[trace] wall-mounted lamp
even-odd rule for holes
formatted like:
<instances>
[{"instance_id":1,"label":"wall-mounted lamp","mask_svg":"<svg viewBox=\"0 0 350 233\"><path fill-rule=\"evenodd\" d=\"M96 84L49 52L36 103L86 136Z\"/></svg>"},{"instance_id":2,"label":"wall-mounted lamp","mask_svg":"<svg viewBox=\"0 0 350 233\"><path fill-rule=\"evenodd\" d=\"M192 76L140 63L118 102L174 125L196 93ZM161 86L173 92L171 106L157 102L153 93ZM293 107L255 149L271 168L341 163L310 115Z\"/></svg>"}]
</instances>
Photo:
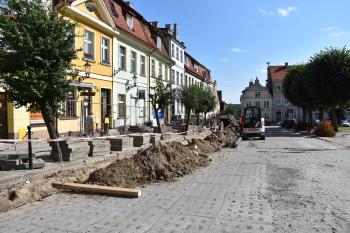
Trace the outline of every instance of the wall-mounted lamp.
<instances>
[{"instance_id":1,"label":"wall-mounted lamp","mask_svg":"<svg viewBox=\"0 0 350 233\"><path fill-rule=\"evenodd\" d=\"M85 64L84 63L85 77L87 78L91 77L90 76L91 65L87 60Z\"/></svg>"},{"instance_id":2,"label":"wall-mounted lamp","mask_svg":"<svg viewBox=\"0 0 350 233\"><path fill-rule=\"evenodd\" d=\"M126 82L126 90L128 91L133 88L136 87L137 87L137 77L135 73L134 76L132 78L134 83L132 84L134 85L130 85L128 80L127 84Z\"/></svg>"}]
</instances>

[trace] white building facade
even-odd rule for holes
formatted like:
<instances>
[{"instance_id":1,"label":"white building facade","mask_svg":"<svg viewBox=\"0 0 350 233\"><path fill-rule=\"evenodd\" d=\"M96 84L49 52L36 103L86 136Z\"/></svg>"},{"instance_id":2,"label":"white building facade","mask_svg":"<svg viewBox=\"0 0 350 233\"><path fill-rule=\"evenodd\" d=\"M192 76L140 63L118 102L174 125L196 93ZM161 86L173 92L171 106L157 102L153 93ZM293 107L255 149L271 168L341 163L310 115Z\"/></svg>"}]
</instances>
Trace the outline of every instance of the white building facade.
<instances>
[{"instance_id":1,"label":"white building facade","mask_svg":"<svg viewBox=\"0 0 350 233\"><path fill-rule=\"evenodd\" d=\"M243 116L244 112L244 108L251 106L255 106L260 107L261 111L261 116L266 119L264 120L266 121L270 121L271 123L272 117L272 97L267 87L261 85L258 78L256 78L255 82L251 81L248 87L243 90L240 99L241 109L241 113Z\"/></svg>"}]
</instances>

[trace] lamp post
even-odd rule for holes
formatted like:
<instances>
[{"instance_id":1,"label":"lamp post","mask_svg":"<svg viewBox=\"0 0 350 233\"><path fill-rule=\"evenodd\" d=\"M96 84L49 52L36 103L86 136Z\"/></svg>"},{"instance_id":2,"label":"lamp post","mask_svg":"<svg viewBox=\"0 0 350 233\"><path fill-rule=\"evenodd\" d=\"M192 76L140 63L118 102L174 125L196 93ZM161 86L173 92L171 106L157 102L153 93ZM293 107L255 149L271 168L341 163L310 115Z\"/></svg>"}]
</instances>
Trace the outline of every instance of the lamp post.
<instances>
[{"instance_id":1,"label":"lamp post","mask_svg":"<svg viewBox=\"0 0 350 233\"><path fill-rule=\"evenodd\" d=\"M131 85L129 84L129 80L127 81L125 85L126 85L126 93L131 89L137 87L137 77L135 73L134 74L132 78L133 80L133 85ZM126 112L125 110L124 125L124 133L126 133ZM131 98L130 100L130 116L131 114ZM135 110L136 108L136 102L135 104ZM131 117L130 120L131 122Z\"/></svg>"}]
</instances>

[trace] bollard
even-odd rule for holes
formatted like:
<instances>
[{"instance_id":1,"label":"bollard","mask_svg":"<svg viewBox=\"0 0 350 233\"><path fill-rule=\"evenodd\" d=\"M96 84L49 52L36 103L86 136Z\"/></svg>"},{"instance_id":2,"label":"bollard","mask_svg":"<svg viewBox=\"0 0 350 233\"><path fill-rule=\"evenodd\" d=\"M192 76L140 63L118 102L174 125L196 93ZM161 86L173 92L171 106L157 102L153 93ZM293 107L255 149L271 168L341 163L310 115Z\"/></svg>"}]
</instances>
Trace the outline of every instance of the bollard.
<instances>
[{"instance_id":1,"label":"bollard","mask_svg":"<svg viewBox=\"0 0 350 233\"><path fill-rule=\"evenodd\" d=\"M32 148L31 136L32 134L31 130L31 126L29 126L27 127L28 131L28 149L29 165L29 169L32 170L33 168L33 163Z\"/></svg>"}]
</instances>

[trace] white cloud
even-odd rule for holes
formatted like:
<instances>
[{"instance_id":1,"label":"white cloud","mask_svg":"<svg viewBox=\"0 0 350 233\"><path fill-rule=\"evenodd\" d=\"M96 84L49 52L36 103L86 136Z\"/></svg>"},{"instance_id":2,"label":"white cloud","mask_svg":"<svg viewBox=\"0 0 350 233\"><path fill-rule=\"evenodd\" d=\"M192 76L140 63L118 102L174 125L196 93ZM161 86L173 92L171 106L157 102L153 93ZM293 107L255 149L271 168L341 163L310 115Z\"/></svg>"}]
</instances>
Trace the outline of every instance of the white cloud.
<instances>
[{"instance_id":1,"label":"white cloud","mask_svg":"<svg viewBox=\"0 0 350 233\"><path fill-rule=\"evenodd\" d=\"M337 38L341 37L346 34L345 32L341 30L337 27L329 26L331 27L323 28L322 31L328 32L330 37L339 37Z\"/></svg>"},{"instance_id":2,"label":"white cloud","mask_svg":"<svg viewBox=\"0 0 350 233\"><path fill-rule=\"evenodd\" d=\"M224 62L227 62L229 60L225 58L221 58L220 60Z\"/></svg>"},{"instance_id":3,"label":"white cloud","mask_svg":"<svg viewBox=\"0 0 350 233\"><path fill-rule=\"evenodd\" d=\"M280 16L285 17L287 16L292 12L296 10L296 7L290 7L292 6L285 8L281 8L277 9L277 12Z\"/></svg>"},{"instance_id":4,"label":"white cloud","mask_svg":"<svg viewBox=\"0 0 350 233\"><path fill-rule=\"evenodd\" d=\"M327 31L328 32L334 30L335 28L331 26L332 27L323 28L322 31Z\"/></svg>"},{"instance_id":5,"label":"white cloud","mask_svg":"<svg viewBox=\"0 0 350 233\"><path fill-rule=\"evenodd\" d=\"M266 15L273 15L274 13L270 11L264 10L266 9L259 8L258 11L263 14Z\"/></svg>"},{"instance_id":6,"label":"white cloud","mask_svg":"<svg viewBox=\"0 0 350 233\"><path fill-rule=\"evenodd\" d=\"M260 72L266 74L267 73L267 69L266 68L262 68L261 67Z\"/></svg>"},{"instance_id":7,"label":"white cloud","mask_svg":"<svg viewBox=\"0 0 350 233\"><path fill-rule=\"evenodd\" d=\"M335 31L337 32L332 32L328 35L331 37L341 37L346 33L342 31Z\"/></svg>"},{"instance_id":8,"label":"white cloud","mask_svg":"<svg viewBox=\"0 0 350 233\"><path fill-rule=\"evenodd\" d=\"M239 48L233 48L232 51L236 53L239 53L244 52Z\"/></svg>"}]
</instances>

